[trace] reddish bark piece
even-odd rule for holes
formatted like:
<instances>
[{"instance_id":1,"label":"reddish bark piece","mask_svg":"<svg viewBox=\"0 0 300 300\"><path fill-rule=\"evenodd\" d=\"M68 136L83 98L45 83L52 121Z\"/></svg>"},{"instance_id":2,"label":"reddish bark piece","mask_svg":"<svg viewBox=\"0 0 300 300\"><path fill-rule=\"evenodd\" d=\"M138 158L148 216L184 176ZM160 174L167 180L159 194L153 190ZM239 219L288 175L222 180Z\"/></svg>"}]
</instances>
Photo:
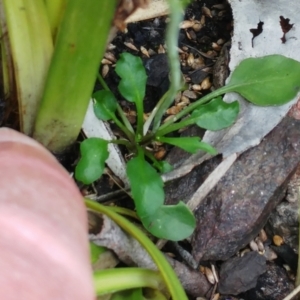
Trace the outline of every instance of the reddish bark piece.
<instances>
[{"instance_id":1,"label":"reddish bark piece","mask_svg":"<svg viewBox=\"0 0 300 300\"><path fill-rule=\"evenodd\" d=\"M196 261L205 260L226 260L240 249L246 245L258 234L260 229L264 226L270 213L283 197L288 181L296 170L300 160L300 147L299 143L300 137L300 122L289 117L285 117L281 123L262 141L260 145L242 154L201 204L195 213L197 218L197 227L192 237L193 255Z\"/></svg>"},{"instance_id":2,"label":"reddish bark piece","mask_svg":"<svg viewBox=\"0 0 300 300\"><path fill-rule=\"evenodd\" d=\"M283 35L281 39L283 44L284 43L286 42L286 33L290 31L294 24L290 24L290 20L289 18L285 18L282 16L280 16L280 25L282 29L283 33Z\"/></svg>"}]
</instances>

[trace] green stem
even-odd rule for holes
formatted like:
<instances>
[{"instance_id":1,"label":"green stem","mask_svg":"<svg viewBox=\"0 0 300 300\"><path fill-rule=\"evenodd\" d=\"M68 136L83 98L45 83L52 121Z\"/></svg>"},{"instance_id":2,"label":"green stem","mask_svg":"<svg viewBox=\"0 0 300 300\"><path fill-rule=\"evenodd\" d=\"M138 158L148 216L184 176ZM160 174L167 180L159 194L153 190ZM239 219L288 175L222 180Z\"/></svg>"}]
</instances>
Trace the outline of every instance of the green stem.
<instances>
[{"instance_id":1,"label":"green stem","mask_svg":"<svg viewBox=\"0 0 300 300\"><path fill-rule=\"evenodd\" d=\"M153 124L153 131L156 131L159 126L161 122L161 118L166 110L171 104L173 102L177 92L182 88L182 77L180 69L180 63L178 55L178 48L177 50L179 34L178 26L183 18L183 11L184 5L181 0L169 0L170 16L170 21L167 28L166 42L167 46L168 54L168 58L170 69L170 80L171 84L169 90L166 95L164 102L160 106L156 112Z\"/></svg>"},{"instance_id":2,"label":"green stem","mask_svg":"<svg viewBox=\"0 0 300 300\"><path fill-rule=\"evenodd\" d=\"M193 118L189 118L187 119L182 121L174 124L172 124L167 127L163 129L159 129L155 134L155 136L163 136L171 132L176 131L187 126L191 125L195 123L195 119Z\"/></svg>"},{"instance_id":3,"label":"green stem","mask_svg":"<svg viewBox=\"0 0 300 300\"><path fill-rule=\"evenodd\" d=\"M110 89L106 83L104 79L99 72L97 76L99 82L103 88L104 90L109 91L110 91Z\"/></svg>"},{"instance_id":4,"label":"green stem","mask_svg":"<svg viewBox=\"0 0 300 300\"><path fill-rule=\"evenodd\" d=\"M128 128L123 125L116 116L115 114L111 114L110 116L111 118L115 123L126 135L130 141L134 142L134 136L133 132L131 132Z\"/></svg>"},{"instance_id":5,"label":"green stem","mask_svg":"<svg viewBox=\"0 0 300 300\"><path fill-rule=\"evenodd\" d=\"M153 120L157 112L165 101L168 95L168 91L169 92L168 90L160 99L154 108L146 121L144 125L143 131L144 135L146 135Z\"/></svg>"},{"instance_id":6,"label":"green stem","mask_svg":"<svg viewBox=\"0 0 300 300\"><path fill-rule=\"evenodd\" d=\"M115 212L124 216L126 216L136 219L136 220L140 220L140 218L138 216L133 210L117 206L111 206L110 209Z\"/></svg>"},{"instance_id":7,"label":"green stem","mask_svg":"<svg viewBox=\"0 0 300 300\"><path fill-rule=\"evenodd\" d=\"M120 117L123 123L128 130L132 133L134 133L134 132L133 128L128 120L125 115L119 103L117 103L117 110ZM101 75L98 72L98 79L103 88L108 91L112 91L110 89Z\"/></svg>"},{"instance_id":8,"label":"green stem","mask_svg":"<svg viewBox=\"0 0 300 300\"><path fill-rule=\"evenodd\" d=\"M143 126L144 122L143 115L144 114L143 101L136 101L137 117L137 141L135 142L139 142L142 139L143 135Z\"/></svg>"},{"instance_id":9,"label":"green stem","mask_svg":"<svg viewBox=\"0 0 300 300\"><path fill-rule=\"evenodd\" d=\"M123 145L127 147L128 149L132 149L133 148L132 143L129 142L129 141L122 139L113 139L115 140L110 140L109 142L114 144Z\"/></svg>"},{"instance_id":10,"label":"green stem","mask_svg":"<svg viewBox=\"0 0 300 300\"><path fill-rule=\"evenodd\" d=\"M228 85L210 93L197 101L188 106L165 123L161 126L160 125L159 131L161 131L172 124L179 120L186 115L195 109L199 106L206 103L214 98L215 98L228 92L233 92L234 90L234 86L232 86Z\"/></svg>"},{"instance_id":11,"label":"green stem","mask_svg":"<svg viewBox=\"0 0 300 300\"><path fill-rule=\"evenodd\" d=\"M173 300L188 300L179 280L171 267L164 256L157 248L147 236L138 228L125 218L110 210L110 208L108 207L87 199L85 199L85 203L87 207L97 212L103 213L109 217L121 227L125 231L131 235L142 245L152 258L156 264L171 295Z\"/></svg>"},{"instance_id":12,"label":"green stem","mask_svg":"<svg viewBox=\"0 0 300 300\"><path fill-rule=\"evenodd\" d=\"M116 268L112 269L102 270L94 272L94 283L96 295L99 296L104 294L116 292L121 291L127 289L139 288L146 287L154 289L159 289L162 285L162 279L160 275L157 271L153 271L148 269L136 268Z\"/></svg>"},{"instance_id":13,"label":"green stem","mask_svg":"<svg viewBox=\"0 0 300 300\"><path fill-rule=\"evenodd\" d=\"M159 166L159 162L158 161L155 157L151 152L146 150L145 153L145 154L153 163L153 165L154 167Z\"/></svg>"}]
</instances>

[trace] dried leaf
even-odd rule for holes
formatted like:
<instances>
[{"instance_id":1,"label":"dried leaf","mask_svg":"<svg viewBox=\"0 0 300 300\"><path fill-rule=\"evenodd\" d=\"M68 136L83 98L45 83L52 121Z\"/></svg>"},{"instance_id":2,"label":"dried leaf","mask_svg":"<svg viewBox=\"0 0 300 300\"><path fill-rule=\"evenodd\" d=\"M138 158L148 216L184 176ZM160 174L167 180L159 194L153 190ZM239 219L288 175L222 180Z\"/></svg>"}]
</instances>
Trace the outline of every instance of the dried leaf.
<instances>
[{"instance_id":1,"label":"dried leaf","mask_svg":"<svg viewBox=\"0 0 300 300\"><path fill-rule=\"evenodd\" d=\"M125 29L125 20L139 8L146 8L149 3L149 0L121 0L117 9L116 12L114 19L114 24L118 29L123 30Z\"/></svg>"}]
</instances>

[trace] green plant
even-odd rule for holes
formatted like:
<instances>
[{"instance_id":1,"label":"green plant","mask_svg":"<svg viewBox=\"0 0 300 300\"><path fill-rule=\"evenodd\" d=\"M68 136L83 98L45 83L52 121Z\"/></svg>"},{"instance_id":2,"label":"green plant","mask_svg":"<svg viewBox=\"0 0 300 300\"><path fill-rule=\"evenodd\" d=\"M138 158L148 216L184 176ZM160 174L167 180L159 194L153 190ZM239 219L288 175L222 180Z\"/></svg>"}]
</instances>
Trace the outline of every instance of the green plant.
<instances>
[{"instance_id":1,"label":"green plant","mask_svg":"<svg viewBox=\"0 0 300 300\"><path fill-rule=\"evenodd\" d=\"M48 0L44 1L38 0L27 1L23 0L0 0L0 11L2 67L5 95L8 103L17 99L17 103L9 103L15 112L18 106L20 129L26 134L32 136L50 150L56 153L62 152L74 142L79 134L97 75L97 71L106 47L109 32L118 2L117 0L92 0L87 2L83 0Z\"/></svg>"},{"instance_id":2,"label":"green plant","mask_svg":"<svg viewBox=\"0 0 300 300\"><path fill-rule=\"evenodd\" d=\"M300 84L300 79L298 75L300 71L300 62L278 55L273 55L260 58L250 58L243 61L234 71L228 84L191 104L169 120L160 126L155 126L155 116L153 126L148 130L150 124L143 122L143 102L146 86L146 73L140 58L127 53L122 53L116 65L116 72L121 79L118 87L121 95L128 101L135 103L137 114L137 123L135 132L123 121L124 117L121 110L117 110L118 105L115 97L110 90L100 90L93 95L95 113L98 118L105 121L111 120L122 129L127 138L108 141L96 138L88 139L81 143L81 158L76 168L75 174L76 178L86 184L91 183L99 178L102 174L108 154L107 145L113 143L125 145L133 158L127 162L127 173L131 186L131 191L137 213L146 229L157 237L172 240L179 240L185 238L191 234L195 225L194 217L182 201L175 205L164 205L164 193L162 180L158 172L164 172L171 167L166 163L157 161L147 149L147 145L153 142L163 142L183 149L191 153L201 150L214 154L218 153L213 147L201 141L199 137L175 137L170 134L184 127L194 124L208 130L220 130L233 124L239 112L239 103L235 101L231 103L226 103L222 100L221 95L230 92L237 92L256 105L280 105L286 103L297 94ZM160 101L154 110L157 115L163 116L164 108ZM274 73L274 64L280 69L280 73Z\"/></svg>"},{"instance_id":3,"label":"green plant","mask_svg":"<svg viewBox=\"0 0 300 300\"><path fill-rule=\"evenodd\" d=\"M156 290L155 297L150 298L154 300L160 300L168 299L161 292L165 285L173 300L183 300L188 299L174 271L162 253L143 232L128 220L114 211L114 209L94 202L86 199L85 201L87 208L95 212L105 214L120 226L125 231L137 240L142 245L152 258L156 264L159 272L149 270L133 268L121 269L114 269L101 271L97 271L94 275L94 281L95 289L98 295L116 291L120 291L126 289L134 289L137 294L136 298L118 298L121 299L133 299L142 300L141 292L142 291L136 288L149 287ZM104 250L103 249L99 249L98 253Z\"/></svg>"}]
</instances>

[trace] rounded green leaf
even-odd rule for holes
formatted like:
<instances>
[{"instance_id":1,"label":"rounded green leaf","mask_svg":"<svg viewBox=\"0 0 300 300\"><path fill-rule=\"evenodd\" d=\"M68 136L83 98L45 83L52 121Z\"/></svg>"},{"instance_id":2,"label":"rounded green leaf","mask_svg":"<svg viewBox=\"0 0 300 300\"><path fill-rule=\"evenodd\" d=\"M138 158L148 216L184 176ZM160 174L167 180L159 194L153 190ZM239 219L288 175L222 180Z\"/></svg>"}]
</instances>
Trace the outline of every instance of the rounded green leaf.
<instances>
[{"instance_id":1,"label":"rounded green leaf","mask_svg":"<svg viewBox=\"0 0 300 300\"><path fill-rule=\"evenodd\" d=\"M140 155L134 158L127 163L127 173L131 186L131 190L137 212L145 228L151 233L157 237L176 241L181 240L191 235L195 227L195 219L192 213L185 204L181 202L176 205L164 206L164 197L163 182L161 178L154 168L147 162L145 160L143 155Z\"/></svg>"},{"instance_id":2,"label":"rounded green leaf","mask_svg":"<svg viewBox=\"0 0 300 300\"><path fill-rule=\"evenodd\" d=\"M111 91L102 90L94 93L92 97L96 100L94 104L94 112L98 119L105 121L111 120L114 115L117 108L117 101L114 95Z\"/></svg>"},{"instance_id":3,"label":"rounded green leaf","mask_svg":"<svg viewBox=\"0 0 300 300\"><path fill-rule=\"evenodd\" d=\"M161 142L173 145L178 147L186 151L191 153L195 153L200 150L206 151L207 152L211 154L217 154L217 152L215 148L208 144L200 141L202 140L198 137L177 137L173 138L165 137L157 137L156 139Z\"/></svg>"},{"instance_id":4,"label":"rounded green leaf","mask_svg":"<svg viewBox=\"0 0 300 300\"><path fill-rule=\"evenodd\" d=\"M90 184L94 181L101 177L105 166L105 162L109 155L107 147L109 142L102 139L96 138L90 138L85 140L81 143L80 148L81 157L75 169L75 178L85 184Z\"/></svg>"},{"instance_id":5,"label":"rounded green leaf","mask_svg":"<svg viewBox=\"0 0 300 300\"><path fill-rule=\"evenodd\" d=\"M208 103L200 106L199 108L193 111L191 115L191 119L194 119L196 124L200 127L209 130L215 131L223 129L232 125L235 121L239 112L239 104L237 100L231 103L227 103L222 100L222 97L217 97Z\"/></svg>"},{"instance_id":6,"label":"rounded green leaf","mask_svg":"<svg viewBox=\"0 0 300 300\"><path fill-rule=\"evenodd\" d=\"M183 240L191 235L195 229L196 223L195 217L188 207L182 202L180 202L176 205L163 205L156 211L154 215L149 215L145 218L141 219L143 223L147 230L155 236L159 238L175 241Z\"/></svg>"},{"instance_id":7,"label":"rounded green leaf","mask_svg":"<svg viewBox=\"0 0 300 300\"><path fill-rule=\"evenodd\" d=\"M153 215L159 207L163 205L164 201L164 197L163 182L160 176L154 168L147 162L145 160L143 156L139 156L130 160L127 164L127 175L129 179L131 187L131 191L135 204L137 212L140 218L142 218L148 215Z\"/></svg>"},{"instance_id":8,"label":"rounded green leaf","mask_svg":"<svg viewBox=\"0 0 300 300\"><path fill-rule=\"evenodd\" d=\"M146 72L140 57L134 56L129 53L122 53L116 65L115 72L120 76L121 80L119 84L118 88L123 97L127 100L131 102L137 103L141 103L143 100L145 95L145 91L147 78Z\"/></svg>"},{"instance_id":9,"label":"rounded green leaf","mask_svg":"<svg viewBox=\"0 0 300 300\"><path fill-rule=\"evenodd\" d=\"M280 55L271 55L259 58L249 58L242 61L233 72L230 81L226 87L233 91L237 92L249 101L257 105L265 106L272 105L281 105L288 102L295 97L300 90L300 62Z\"/></svg>"}]
</instances>

